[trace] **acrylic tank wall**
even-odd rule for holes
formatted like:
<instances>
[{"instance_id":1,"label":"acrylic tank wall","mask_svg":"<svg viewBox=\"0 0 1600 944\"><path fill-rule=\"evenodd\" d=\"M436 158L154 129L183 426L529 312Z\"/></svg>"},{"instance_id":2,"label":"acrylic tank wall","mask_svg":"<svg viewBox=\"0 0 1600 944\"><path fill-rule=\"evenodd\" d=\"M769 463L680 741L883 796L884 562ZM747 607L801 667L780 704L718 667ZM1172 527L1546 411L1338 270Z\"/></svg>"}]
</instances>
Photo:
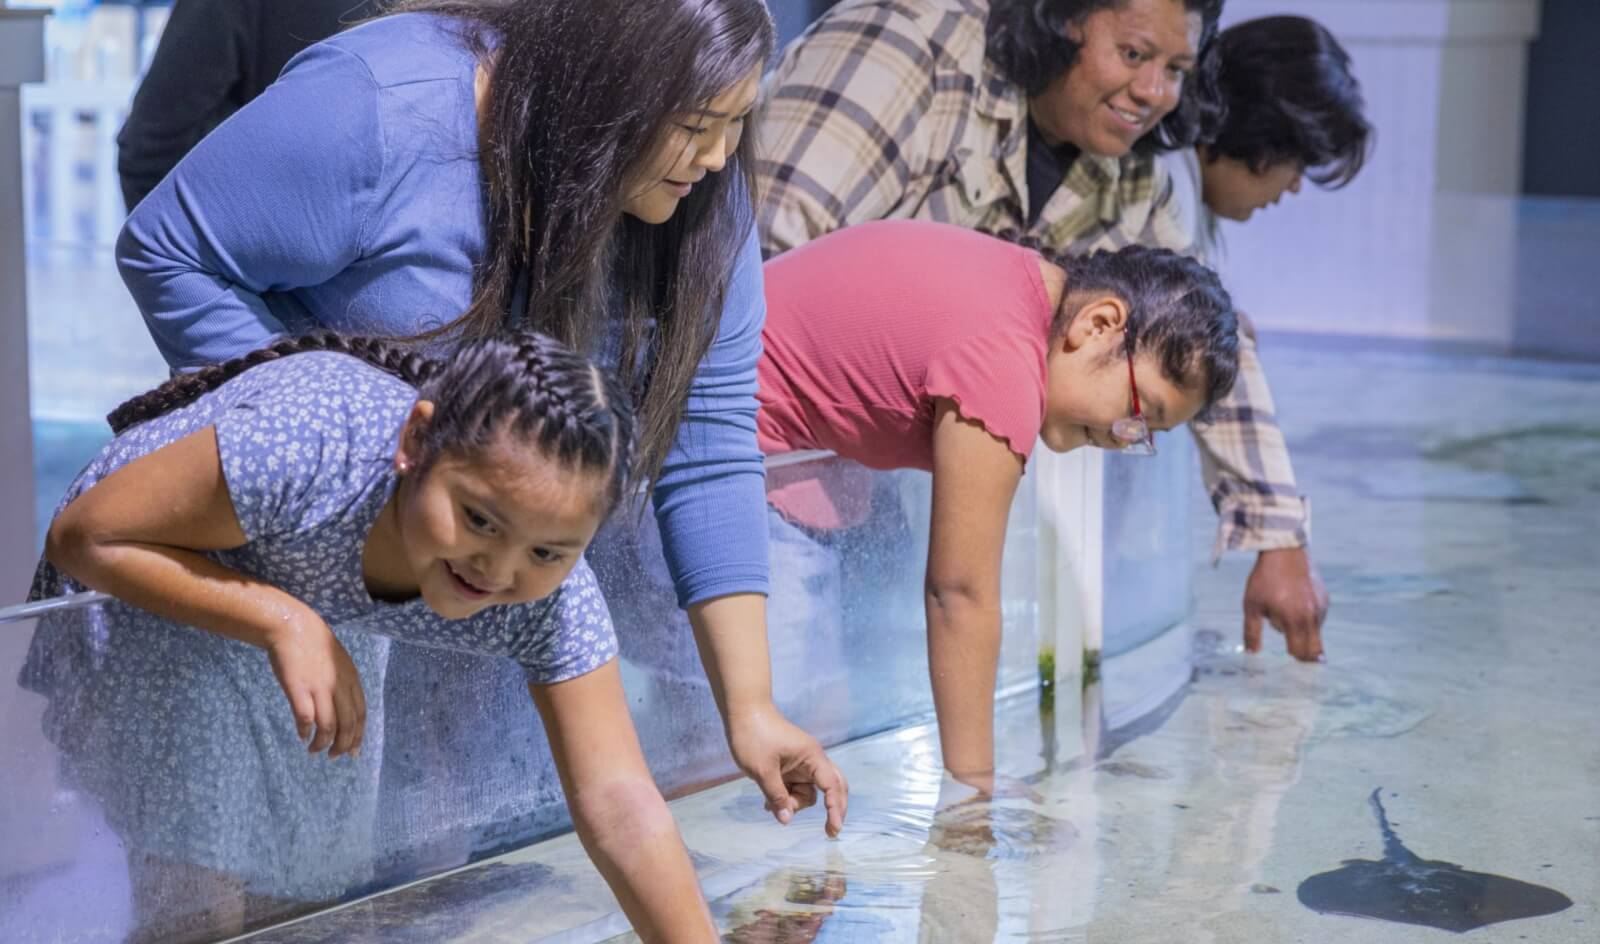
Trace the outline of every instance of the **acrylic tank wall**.
<instances>
[{"instance_id":1,"label":"acrylic tank wall","mask_svg":"<svg viewBox=\"0 0 1600 944\"><path fill-rule=\"evenodd\" d=\"M370 718L369 751L379 751L377 810L359 848L342 849L345 865L326 871L315 893L299 899L247 894L249 924L270 923L304 910L422 877L560 831L567 823L546 744L518 670L507 661L391 644L383 680L384 713ZM931 712L921 598L931 480L923 473L874 473L827 458L773 469L774 480L813 477L856 490L866 502L860 524L830 533L804 531L771 514L773 584L770 633L776 700L791 718L831 744L924 720ZM1011 511L1004 577L1004 641L999 692L1028 690L1039 683L1041 641L1061 652L1060 684L1076 686L1084 623L1103 621L1108 652L1133 648L1182 618L1188 603L1184 531L1163 534L1182 519L1190 467L1185 436L1164 436L1158 460L1103 460L1098 453L1037 457ZM157 882L167 893L135 890L117 827L130 807L160 806L163 798L118 795L116 772L81 754L51 719L51 701L17 685L19 663L32 627L0 624L7 645L0 673L9 710L0 722L0 790L17 802L49 811L41 819L9 827L0 904L0 940L116 941L140 924L180 918L204 930L240 886ZM648 758L664 791L674 796L734 775L716 712L688 630L665 578L652 516L624 508L590 551L623 639L625 682ZM1117 549L1103 562L1107 585L1134 589L1110 594L1099 620L1041 608L1040 584L1080 582L1081 561L1070 555L1041 568L1040 543L1058 536ZM170 757L176 777L203 778L216 757ZM1054 487L1051 509L1040 511L1038 492ZM291 823L275 839L292 849ZM55 741L40 738L42 716ZM1096 496L1103 478L1107 502Z\"/></svg>"},{"instance_id":2,"label":"acrylic tank wall","mask_svg":"<svg viewBox=\"0 0 1600 944\"><path fill-rule=\"evenodd\" d=\"M566 822L544 738L515 668L492 659L392 645L382 673L366 683L383 689L385 710L364 751L379 786L376 807L335 861L322 861L319 887L290 895L212 874L204 883L178 862L145 863L131 876L122 812L160 810L167 797L121 791L114 764L83 751L57 705L39 693L41 662L33 660L30 687L19 682L34 639L34 624L0 622L0 889L0 941L120 942L133 932L184 924L201 936L285 918L304 909L389 887L564 830ZM1077 685L1086 647L1113 653L1142 649L1187 611L1188 573L1183 522L1193 464L1183 436L1165 436L1157 460L1104 460L1096 453L1035 457L1012 512L1006 557L1001 694L1037 686L1041 651L1055 654L1054 683ZM63 229L34 226L71 202L15 199L0 235L4 263L27 272L0 280L0 320L8 366L0 375L7 402L7 442L33 444L0 453L0 608L22 600L40 543L39 528L73 476L107 439L104 411L162 379L165 369L116 275L105 245L61 241ZM832 744L922 721L931 716L921 591L931 487L922 473L866 474L824 459L772 470L774 476L841 475L856 483L867 503L861 524L830 534L807 533L773 516L771 628L775 697L792 719ZM664 790L677 795L734 775L722 734L684 622L664 584L652 520L624 508L593 554L624 640L624 680L649 760ZM0 142L0 159L32 154L34 171L74 166L60 139L25 136ZM17 115L50 103L19 93L27 60L0 54L0 99ZM223 769L235 760L181 751L163 759L180 783ZM268 821L260 832L282 840L289 864L251 863L273 880L293 870L293 825ZM0 12L0 26L31 31L14 48L40 49L39 22ZM7 165L6 198L34 192L51 174L29 174L30 190L14 185L30 164ZM91 662L108 644L90 626L79 653ZM168 848L207 843L172 823ZM24 130L65 125L28 121Z\"/></svg>"},{"instance_id":3,"label":"acrylic tank wall","mask_svg":"<svg viewBox=\"0 0 1600 944\"><path fill-rule=\"evenodd\" d=\"M299 898L254 894L247 883L196 884L175 879L151 884L148 866L136 890L118 828L130 807L160 807L161 796L122 796L99 758L74 753L74 742L51 718L51 701L18 686L18 668L33 627L0 623L7 644L0 672L8 711L0 723L0 791L16 802L48 812L0 837L7 872L0 880L0 940L116 941L136 927L184 923L197 929L238 930L241 922L227 908L242 889L248 924L269 924L311 907L370 893L547 836L567 826L548 751L518 670L491 658L390 645L384 679L384 714L371 719L367 752L379 750L377 811L357 846L339 850L344 864L325 870L319 887ZM790 717L831 744L927 719L931 712L921 598L931 480L923 473L873 473L826 458L772 470L773 479L816 476L857 489L867 504L859 525L829 533L800 530L771 514L774 583L770 606L775 698ZM623 509L590 552L623 638L625 682L648 758L665 792L677 795L734 775L722 733L687 627L665 580L652 516ZM1080 575L1040 567L1042 534L1101 545L1097 512L1101 456L1089 452L1066 457L1040 455L1026 477L1010 519L1004 578L1004 645L998 690L1015 693L1038 685L1041 641L1065 654L1082 645L1082 620L1041 609L1040 583L1079 581ZM1188 590L1183 536L1151 537L1172 523L1131 507L1124 510L1104 502L1106 528L1126 535L1128 551L1106 560L1106 575L1139 586L1136 626L1124 633L1118 606L1106 609L1107 647L1150 636L1153 621L1184 614ZM1183 436L1166 436L1156 464L1106 463L1106 490L1138 497L1139 506L1186 508L1188 459ZM177 756L167 759L177 777L205 777L216 757ZM1076 653L1061 660L1061 685L1076 685ZM1047 513L1037 505L1040 489L1052 483L1057 492ZM292 824L283 823L279 848L293 848ZM106 640L85 638L91 655ZM1057 567L1080 566L1069 554Z\"/></svg>"}]
</instances>

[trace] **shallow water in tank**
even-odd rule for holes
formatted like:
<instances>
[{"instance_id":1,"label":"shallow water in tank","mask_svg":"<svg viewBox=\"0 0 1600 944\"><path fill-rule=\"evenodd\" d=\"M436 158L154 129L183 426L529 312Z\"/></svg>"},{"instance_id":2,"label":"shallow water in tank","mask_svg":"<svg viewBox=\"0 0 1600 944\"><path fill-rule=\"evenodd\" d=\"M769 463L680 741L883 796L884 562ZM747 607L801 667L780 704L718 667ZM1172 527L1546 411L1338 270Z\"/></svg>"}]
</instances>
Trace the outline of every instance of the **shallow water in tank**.
<instances>
[{"instance_id":1,"label":"shallow water in tank","mask_svg":"<svg viewBox=\"0 0 1600 944\"><path fill-rule=\"evenodd\" d=\"M1249 559L1195 570L1193 680L1172 703L1129 729L1101 730L1114 691L1062 692L1048 716L1031 695L1011 700L1000 713L1003 791L986 802L940 776L934 730L923 724L854 743L835 753L854 784L850 825L840 841L824 841L815 813L777 828L743 782L698 793L673 804L728 941L1095 941L1425 940L1469 926L1476 941L1599 940L1600 721L1591 686L1600 663L1593 645L1600 549L1600 373L1586 367L1359 349L1335 359L1289 343L1271 351L1278 398L1303 486L1316 500L1315 549L1335 602L1326 633L1329 663L1311 667L1237 652L1238 597ZM629 939L577 845L567 836L257 936L260 941L499 941ZM58 881L115 895L115 851L105 861L81 856ZM113 903L64 940L117 941L126 916ZM50 903L18 884L0 887L8 920L36 919ZM1386 820L1417 854L1392 855L1367 799L1381 786ZM1338 898L1337 882L1382 884L1364 910ZM1193 559L1205 560L1211 520L1195 494ZM100 848L103 823L80 829L81 848ZM1442 889L1464 905L1429 911ZM1407 917L1446 913L1431 925Z\"/></svg>"},{"instance_id":2,"label":"shallow water in tank","mask_svg":"<svg viewBox=\"0 0 1600 944\"><path fill-rule=\"evenodd\" d=\"M1272 351L1279 401L1304 488L1316 497L1315 551L1333 597L1325 665L1293 664L1270 634L1265 655L1239 652L1239 596L1250 560L1196 569L1190 683L1152 715L1122 730L1104 730L1111 691L1059 692L1050 712L1032 694L1009 700L997 715L1001 784L994 799L979 799L941 774L935 729L925 723L853 742L834 753L852 780L850 823L840 840L825 840L815 811L782 828L769 821L753 788L736 781L673 803L727 942L1066 941L1171 942L1425 942L1468 927L1475 942L1574 942L1600 939L1600 719L1593 693L1600 652L1594 645L1600 563L1600 370L1389 350L1327 355L1282 341ZM270 942L633 940L570 835L455 874L439 895L410 891L409 907L387 895L259 936ZM1382 883L1382 900L1362 909L1339 897L1349 881ZM1195 495L1195 560L1203 560L1210 520Z\"/></svg>"}]
</instances>

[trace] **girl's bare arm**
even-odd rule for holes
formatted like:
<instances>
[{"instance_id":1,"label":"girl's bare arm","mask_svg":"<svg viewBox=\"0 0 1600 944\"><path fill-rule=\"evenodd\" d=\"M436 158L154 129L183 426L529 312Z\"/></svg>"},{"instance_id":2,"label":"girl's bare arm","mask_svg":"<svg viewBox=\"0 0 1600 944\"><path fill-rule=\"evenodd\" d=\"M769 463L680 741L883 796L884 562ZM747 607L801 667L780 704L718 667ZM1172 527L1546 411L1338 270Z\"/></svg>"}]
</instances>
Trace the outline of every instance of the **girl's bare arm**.
<instances>
[{"instance_id":1,"label":"girl's bare arm","mask_svg":"<svg viewBox=\"0 0 1600 944\"><path fill-rule=\"evenodd\" d=\"M214 427L207 427L131 462L102 479L64 508L47 533L45 556L51 563L83 584L169 620L217 633L268 650L304 739L316 730L311 751L332 747L331 757L360 747L367 707L352 663L319 615L298 599L272 585L217 563L202 553L239 547L246 543L223 475Z\"/></svg>"},{"instance_id":2,"label":"girl's bare arm","mask_svg":"<svg viewBox=\"0 0 1600 944\"><path fill-rule=\"evenodd\" d=\"M951 401L941 399L934 421L932 515L925 592L930 672L945 767L957 778L987 791L993 775L993 702L1001 633L1001 564L1009 509L1022 472L1022 461L1008 446L977 423L962 417Z\"/></svg>"},{"instance_id":3,"label":"girl's bare arm","mask_svg":"<svg viewBox=\"0 0 1600 944\"><path fill-rule=\"evenodd\" d=\"M677 827L647 768L627 707L616 659L593 672L555 684L530 686L549 740L578 836L640 937L647 942L716 942L717 933Z\"/></svg>"}]
</instances>

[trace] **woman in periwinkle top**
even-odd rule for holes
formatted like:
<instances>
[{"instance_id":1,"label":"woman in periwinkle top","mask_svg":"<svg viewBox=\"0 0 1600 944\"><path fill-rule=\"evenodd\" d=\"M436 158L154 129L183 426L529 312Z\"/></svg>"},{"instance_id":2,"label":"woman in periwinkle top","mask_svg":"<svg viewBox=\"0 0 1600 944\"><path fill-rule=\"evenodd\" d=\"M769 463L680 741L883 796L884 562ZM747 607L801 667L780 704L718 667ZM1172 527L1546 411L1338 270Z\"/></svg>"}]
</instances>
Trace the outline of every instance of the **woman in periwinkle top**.
<instances>
[{"instance_id":1,"label":"woman in periwinkle top","mask_svg":"<svg viewBox=\"0 0 1600 944\"><path fill-rule=\"evenodd\" d=\"M175 368L227 359L279 335L321 326L352 333L407 336L487 333L512 320L604 356L638 400L641 433L635 477L649 481L680 603L688 609L737 764L760 784L770 809L782 822L825 790L830 833L843 824L845 784L815 741L773 708L765 638L766 540L761 455L755 441L756 375L764 310L743 130L773 41L771 20L761 0L435 0L363 25L303 52L270 89L204 140L134 212L117 244L118 265L161 350Z\"/></svg>"}]
</instances>

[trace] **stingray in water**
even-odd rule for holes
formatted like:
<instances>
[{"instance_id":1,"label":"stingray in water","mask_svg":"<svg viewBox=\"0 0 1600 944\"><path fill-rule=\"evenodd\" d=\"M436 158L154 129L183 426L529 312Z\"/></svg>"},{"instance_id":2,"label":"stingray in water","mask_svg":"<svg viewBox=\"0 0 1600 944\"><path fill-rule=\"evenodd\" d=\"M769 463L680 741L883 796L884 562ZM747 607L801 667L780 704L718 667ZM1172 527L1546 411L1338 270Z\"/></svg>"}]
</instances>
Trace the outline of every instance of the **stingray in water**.
<instances>
[{"instance_id":1,"label":"stingray in water","mask_svg":"<svg viewBox=\"0 0 1600 944\"><path fill-rule=\"evenodd\" d=\"M1380 798L1381 786L1369 797L1384 837L1384 860L1345 860L1342 868L1312 876L1298 887L1299 902L1318 912L1380 919L1461 933L1500 922L1552 914L1572 906L1572 900L1556 890L1497 875L1470 871L1450 862L1422 859L1408 849L1391 828Z\"/></svg>"}]
</instances>

